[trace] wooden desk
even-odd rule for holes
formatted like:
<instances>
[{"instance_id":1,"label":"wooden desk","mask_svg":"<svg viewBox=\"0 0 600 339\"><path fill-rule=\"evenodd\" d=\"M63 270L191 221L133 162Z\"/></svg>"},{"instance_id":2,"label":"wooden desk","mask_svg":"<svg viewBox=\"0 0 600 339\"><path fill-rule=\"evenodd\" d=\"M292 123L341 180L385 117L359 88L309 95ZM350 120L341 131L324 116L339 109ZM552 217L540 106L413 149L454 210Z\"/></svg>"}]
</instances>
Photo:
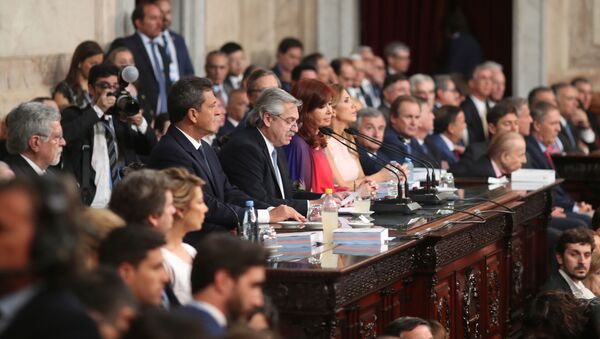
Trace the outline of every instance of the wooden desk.
<instances>
[{"instance_id":1,"label":"wooden desk","mask_svg":"<svg viewBox=\"0 0 600 339\"><path fill-rule=\"evenodd\" d=\"M411 239L400 238L390 244L388 250L371 256L337 255L334 248L328 248L319 255L292 262L277 262L268 270L266 290L280 311L283 332L285 338L375 338L389 322L400 316L409 315L438 320L451 332L451 338L501 338L518 334L525 302L548 277L546 241L546 228L551 196L547 187L532 192L516 191L505 188L489 191L485 188L468 188L462 193L469 198L488 198L514 208L515 214L505 214L500 207L488 202L474 201L456 202L455 207L470 211L481 210L486 222L482 224L473 223L469 217L457 213L445 216L436 215L432 210L422 210L415 216L382 216L375 220L388 226L392 235L422 235ZM411 218L422 218L416 221L417 226L406 233L405 226ZM447 225L449 221L467 221L466 223ZM331 266L320 264L319 258Z\"/></svg>"},{"instance_id":2,"label":"wooden desk","mask_svg":"<svg viewBox=\"0 0 600 339\"><path fill-rule=\"evenodd\" d=\"M585 201L591 204L595 208L600 207L600 157L596 156L568 156L554 155L552 156L556 169L557 177L564 178L565 182L562 184L566 191L569 192L575 201Z\"/></svg>"}]
</instances>

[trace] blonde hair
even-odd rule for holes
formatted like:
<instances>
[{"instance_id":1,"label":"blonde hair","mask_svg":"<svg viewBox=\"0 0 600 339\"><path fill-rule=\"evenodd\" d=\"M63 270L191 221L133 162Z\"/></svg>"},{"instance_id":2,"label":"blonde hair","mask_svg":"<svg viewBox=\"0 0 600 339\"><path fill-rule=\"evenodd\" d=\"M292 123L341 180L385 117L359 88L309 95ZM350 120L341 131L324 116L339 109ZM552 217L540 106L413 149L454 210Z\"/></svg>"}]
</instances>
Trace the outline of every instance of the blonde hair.
<instances>
[{"instance_id":1,"label":"blonde hair","mask_svg":"<svg viewBox=\"0 0 600 339\"><path fill-rule=\"evenodd\" d=\"M185 168L168 168L161 171L168 177L168 184L173 196L173 204L176 208L185 210L189 208L191 202L194 197L194 189L197 187L202 187L205 183L201 178L189 173Z\"/></svg>"},{"instance_id":2,"label":"blonde hair","mask_svg":"<svg viewBox=\"0 0 600 339\"><path fill-rule=\"evenodd\" d=\"M600 294L600 285L593 283L593 276L600 268L600 253L593 252L589 270L587 275L585 279L583 280L583 284L598 297Z\"/></svg>"}]
</instances>

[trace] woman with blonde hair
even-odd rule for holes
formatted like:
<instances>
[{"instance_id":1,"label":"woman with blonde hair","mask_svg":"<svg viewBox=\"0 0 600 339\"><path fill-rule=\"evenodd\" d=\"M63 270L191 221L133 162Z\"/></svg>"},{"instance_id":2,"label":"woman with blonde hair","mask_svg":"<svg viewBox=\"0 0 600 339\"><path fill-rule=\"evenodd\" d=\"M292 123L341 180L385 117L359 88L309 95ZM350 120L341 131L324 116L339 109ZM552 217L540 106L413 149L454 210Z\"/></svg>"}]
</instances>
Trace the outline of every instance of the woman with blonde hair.
<instances>
[{"instance_id":1,"label":"woman with blonde hair","mask_svg":"<svg viewBox=\"0 0 600 339\"><path fill-rule=\"evenodd\" d=\"M596 297L600 297L600 253L594 251L592 255L591 263L590 264L590 268L586 277L583 282L583 283Z\"/></svg>"},{"instance_id":2,"label":"woman with blonde hair","mask_svg":"<svg viewBox=\"0 0 600 339\"><path fill-rule=\"evenodd\" d=\"M165 267L169 276L172 290L180 303L185 304L192 300L190 278L193 259L196 254L196 249L183 241L184 236L189 232L200 230L206 213L208 209L204 201L202 192L203 180L182 168L170 168L162 171L168 178L170 189L173 195L173 204L176 210L174 217L173 227L166 234L166 244L162 249Z\"/></svg>"}]
</instances>

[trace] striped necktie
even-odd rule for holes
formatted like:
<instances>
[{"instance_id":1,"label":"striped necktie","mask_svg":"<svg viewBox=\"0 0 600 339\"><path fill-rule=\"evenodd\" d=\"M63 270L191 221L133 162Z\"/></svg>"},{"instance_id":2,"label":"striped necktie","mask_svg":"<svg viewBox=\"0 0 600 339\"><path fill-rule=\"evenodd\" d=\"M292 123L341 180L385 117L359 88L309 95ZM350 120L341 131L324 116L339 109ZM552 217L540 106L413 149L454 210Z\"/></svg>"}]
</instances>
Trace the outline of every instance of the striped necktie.
<instances>
[{"instance_id":1,"label":"striped necktie","mask_svg":"<svg viewBox=\"0 0 600 339\"><path fill-rule=\"evenodd\" d=\"M119 178L118 173L117 161L118 161L117 153L115 136L114 131L108 119L103 119L103 124L105 131L105 135L108 155L109 161L111 182L114 187Z\"/></svg>"}]
</instances>

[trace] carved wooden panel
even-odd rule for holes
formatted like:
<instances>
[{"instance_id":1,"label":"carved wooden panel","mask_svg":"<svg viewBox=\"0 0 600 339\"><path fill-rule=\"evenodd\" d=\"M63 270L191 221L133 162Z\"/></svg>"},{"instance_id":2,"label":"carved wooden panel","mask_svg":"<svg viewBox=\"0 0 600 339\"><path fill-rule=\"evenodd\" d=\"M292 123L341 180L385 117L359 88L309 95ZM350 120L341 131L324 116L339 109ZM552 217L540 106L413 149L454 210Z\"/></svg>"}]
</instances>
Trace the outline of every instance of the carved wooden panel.
<instances>
[{"instance_id":1,"label":"carved wooden panel","mask_svg":"<svg viewBox=\"0 0 600 339\"><path fill-rule=\"evenodd\" d=\"M444 279L436 284L433 290L434 318L438 321L445 327L448 334L454 333L452 317L452 310L453 304L452 295L453 275Z\"/></svg>"},{"instance_id":2,"label":"carved wooden panel","mask_svg":"<svg viewBox=\"0 0 600 339\"><path fill-rule=\"evenodd\" d=\"M486 327L485 325L486 338L499 337L501 333L505 322L506 312L505 313L507 295L506 294L507 287L503 272L504 258L500 252L488 257L486 261L485 290L486 288L485 309L485 313Z\"/></svg>"},{"instance_id":3,"label":"carved wooden panel","mask_svg":"<svg viewBox=\"0 0 600 339\"><path fill-rule=\"evenodd\" d=\"M465 269L456 273L456 301L453 310L456 314L457 324L453 338L478 339L484 337L484 331L482 327L481 305L482 297L484 292L482 282L482 271L480 263L465 268Z\"/></svg>"}]
</instances>

